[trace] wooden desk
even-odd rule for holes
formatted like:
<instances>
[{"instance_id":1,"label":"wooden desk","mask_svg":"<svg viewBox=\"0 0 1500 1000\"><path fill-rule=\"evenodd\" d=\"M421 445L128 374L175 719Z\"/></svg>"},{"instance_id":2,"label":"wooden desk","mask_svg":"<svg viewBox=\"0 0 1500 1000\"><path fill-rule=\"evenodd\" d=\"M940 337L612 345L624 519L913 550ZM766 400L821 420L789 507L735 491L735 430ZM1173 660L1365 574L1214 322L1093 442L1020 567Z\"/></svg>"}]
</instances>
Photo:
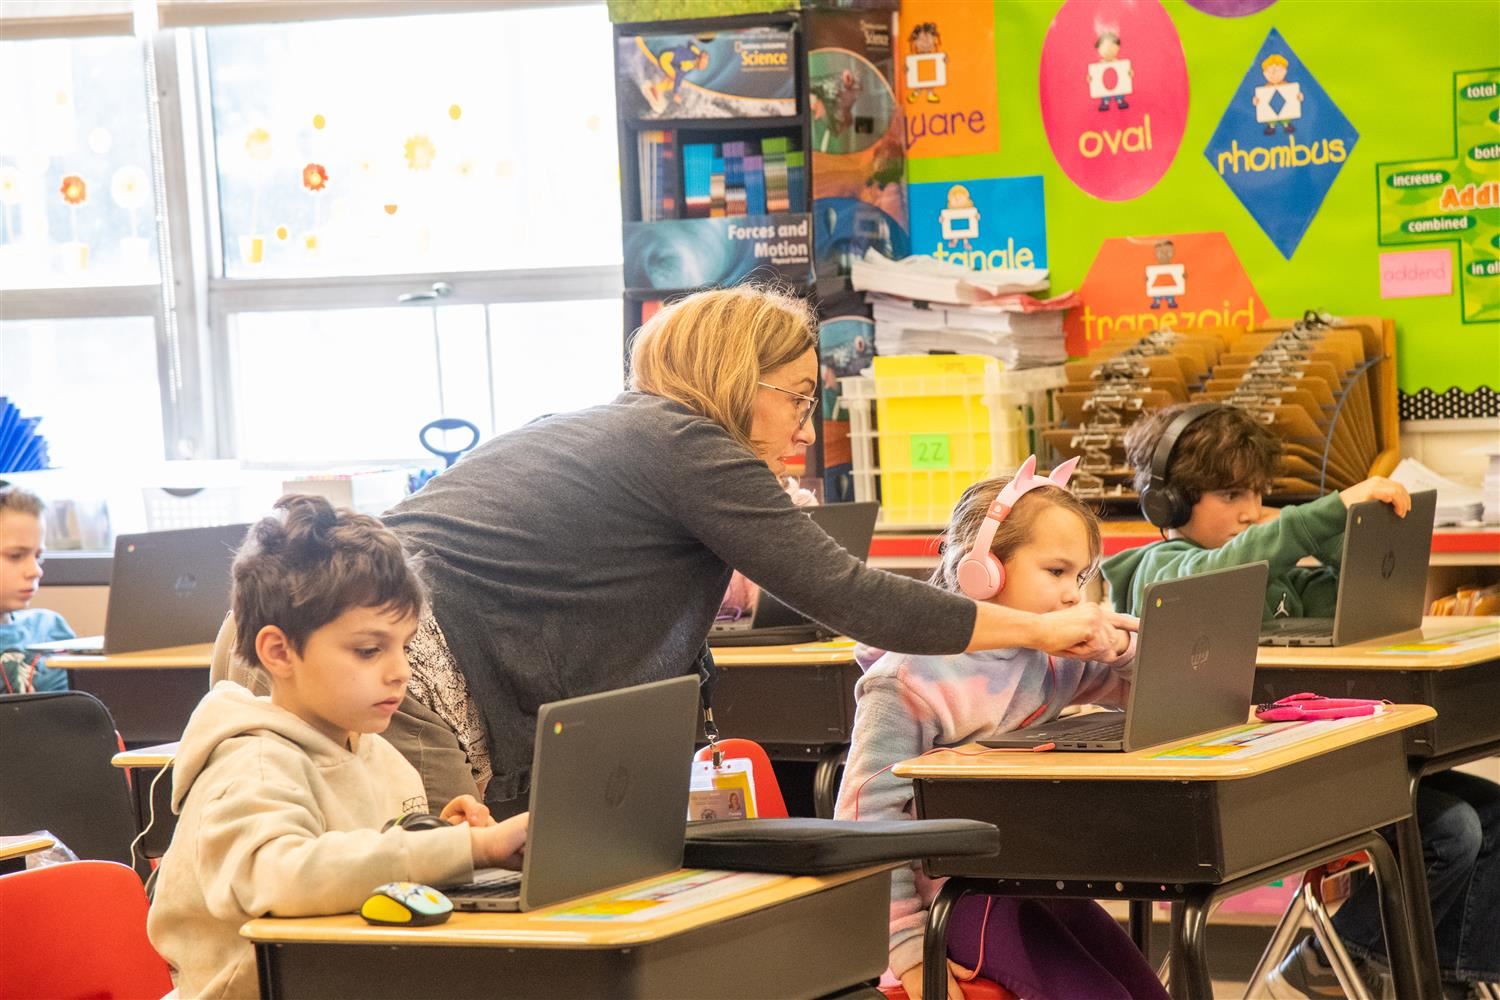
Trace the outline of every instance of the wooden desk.
<instances>
[{"instance_id":1,"label":"wooden desk","mask_svg":"<svg viewBox=\"0 0 1500 1000\"><path fill-rule=\"evenodd\" d=\"M0 835L0 874L8 874L12 872L24 870L26 856L48 850L55 846L55 840L48 835Z\"/></svg>"},{"instance_id":2,"label":"wooden desk","mask_svg":"<svg viewBox=\"0 0 1500 1000\"><path fill-rule=\"evenodd\" d=\"M95 694L108 708L123 739L132 744L159 743L179 738L193 709L208 690L212 643L195 645L111 655L61 655L48 657L48 666L68 670L71 688Z\"/></svg>"},{"instance_id":3,"label":"wooden desk","mask_svg":"<svg viewBox=\"0 0 1500 1000\"><path fill-rule=\"evenodd\" d=\"M170 844L178 818L171 808L172 781L170 775L165 773L175 758L178 742L119 752L112 757L112 764L117 768L134 770L132 785L132 802L138 831L144 831L140 844L141 854L147 858L161 858Z\"/></svg>"},{"instance_id":4,"label":"wooden desk","mask_svg":"<svg viewBox=\"0 0 1500 1000\"><path fill-rule=\"evenodd\" d=\"M1414 816L1418 782L1426 775L1500 752L1500 617L1426 617L1420 631L1341 647L1305 648L1262 647L1257 654L1255 701L1271 701L1302 690L1347 697L1386 698L1397 702L1430 705L1438 711L1436 719L1407 731L1405 742L1410 772L1409 791ZM1424 982L1436 990L1437 953L1420 836L1414 823L1397 826L1398 855L1413 910L1414 932L1422 962Z\"/></svg>"},{"instance_id":5,"label":"wooden desk","mask_svg":"<svg viewBox=\"0 0 1500 1000\"><path fill-rule=\"evenodd\" d=\"M896 765L895 774L913 779L919 816L927 818L972 818L997 824L1003 850L993 858L929 858L923 862L930 876L952 876L930 908L926 947L927 995L942 996L947 921L952 904L967 892L1174 901L1169 981L1174 997L1210 997L1205 945L1206 919L1214 899L1258 886L1358 850L1369 850L1375 863L1399 996L1420 996L1400 875L1389 847L1374 830L1389 823L1413 823L1403 741L1407 730L1434 718L1430 707L1400 705L1374 717L1321 727L1325 731L1292 745L1231 759L1176 759L1163 753L1203 741L1202 737L1128 753L984 753L978 745L928 755Z\"/></svg>"},{"instance_id":6,"label":"wooden desk","mask_svg":"<svg viewBox=\"0 0 1500 1000\"><path fill-rule=\"evenodd\" d=\"M714 714L722 735L752 739L763 745L771 757L784 760L816 759L813 794L816 816L831 819L837 795L837 774L848 750L854 719L854 685L862 674L853 657L854 643L849 640L786 646L713 647L713 655L721 674L714 696Z\"/></svg>"},{"instance_id":7,"label":"wooden desk","mask_svg":"<svg viewBox=\"0 0 1500 1000\"><path fill-rule=\"evenodd\" d=\"M394 998L438 996L453 1000L501 995L522 997L811 997L837 994L878 979L888 960L889 865L824 877L754 876L756 883L724 897L653 919L568 919L565 915L595 901L609 900L657 879L524 914L455 913L447 923L427 928L374 927L354 915L301 919L254 919L240 933L255 944L262 998L329 997Z\"/></svg>"}]
</instances>

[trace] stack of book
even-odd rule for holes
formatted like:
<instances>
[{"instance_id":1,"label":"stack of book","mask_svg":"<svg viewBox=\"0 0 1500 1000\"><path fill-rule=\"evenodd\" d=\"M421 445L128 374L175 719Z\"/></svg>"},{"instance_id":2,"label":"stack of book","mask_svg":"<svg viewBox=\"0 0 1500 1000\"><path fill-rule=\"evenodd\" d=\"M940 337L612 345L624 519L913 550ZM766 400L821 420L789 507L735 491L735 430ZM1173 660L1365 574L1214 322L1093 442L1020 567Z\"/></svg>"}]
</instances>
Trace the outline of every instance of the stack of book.
<instances>
[{"instance_id":1,"label":"stack of book","mask_svg":"<svg viewBox=\"0 0 1500 1000\"><path fill-rule=\"evenodd\" d=\"M1045 300L1029 294L1047 287L1046 269L997 269L975 271L920 255L893 262L872 250L852 267L853 288L865 291L873 312L876 352L881 355L943 353L988 355L1000 359L1008 369L1058 364L1066 360L1063 326L1064 312L1080 303L1074 291Z\"/></svg>"},{"instance_id":2,"label":"stack of book","mask_svg":"<svg viewBox=\"0 0 1500 1000\"><path fill-rule=\"evenodd\" d=\"M769 137L758 140L732 140L720 144L685 143L681 146L685 218L710 218L747 215L753 216L791 211L805 204L805 177L804 154L792 147L791 140L785 137ZM648 175L647 161L643 159L642 177Z\"/></svg>"},{"instance_id":3,"label":"stack of book","mask_svg":"<svg viewBox=\"0 0 1500 1000\"><path fill-rule=\"evenodd\" d=\"M677 151L674 132L670 130L644 130L638 134L639 179L641 191L641 218L647 222L678 217Z\"/></svg>"},{"instance_id":4,"label":"stack of book","mask_svg":"<svg viewBox=\"0 0 1500 1000\"><path fill-rule=\"evenodd\" d=\"M41 417L23 417L18 407L6 397L0 395L0 473L36 471L49 468L49 456L46 440L35 431Z\"/></svg>"}]
</instances>

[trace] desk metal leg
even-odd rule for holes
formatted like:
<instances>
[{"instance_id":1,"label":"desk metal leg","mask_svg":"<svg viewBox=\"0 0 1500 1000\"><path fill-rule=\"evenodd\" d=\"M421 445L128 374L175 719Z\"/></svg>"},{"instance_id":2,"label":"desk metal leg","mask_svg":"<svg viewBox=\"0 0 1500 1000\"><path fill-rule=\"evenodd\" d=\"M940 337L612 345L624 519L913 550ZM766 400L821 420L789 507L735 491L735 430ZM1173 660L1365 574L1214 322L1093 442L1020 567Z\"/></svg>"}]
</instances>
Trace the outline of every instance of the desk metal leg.
<instances>
[{"instance_id":1,"label":"desk metal leg","mask_svg":"<svg viewBox=\"0 0 1500 1000\"><path fill-rule=\"evenodd\" d=\"M1417 796L1422 770L1418 768L1413 771L1410 783L1412 813L1409 818L1396 824L1398 860L1408 908L1421 992L1412 994L1432 1000L1441 997L1440 970L1435 941L1435 932L1427 883L1425 859L1417 816Z\"/></svg>"},{"instance_id":2,"label":"desk metal leg","mask_svg":"<svg viewBox=\"0 0 1500 1000\"><path fill-rule=\"evenodd\" d=\"M815 813L818 818L827 819L833 818L838 791L838 770L845 762L847 754L847 747L835 747L826 750L819 756L814 775L814 803Z\"/></svg>"},{"instance_id":3,"label":"desk metal leg","mask_svg":"<svg viewBox=\"0 0 1500 1000\"><path fill-rule=\"evenodd\" d=\"M1133 899L1129 901L1129 927L1132 940L1142 954L1149 962L1151 947L1152 919L1153 919L1152 901Z\"/></svg>"},{"instance_id":4,"label":"desk metal leg","mask_svg":"<svg viewBox=\"0 0 1500 1000\"><path fill-rule=\"evenodd\" d=\"M1168 987L1173 1000L1212 1000L1211 982L1207 964L1205 935L1212 894L1204 892L1192 892L1172 908Z\"/></svg>"},{"instance_id":5,"label":"desk metal leg","mask_svg":"<svg viewBox=\"0 0 1500 1000\"><path fill-rule=\"evenodd\" d=\"M947 880L933 901L928 913L924 942L923 959L923 997L941 998L947 996L947 929L953 906L965 895L973 890L960 878L954 877Z\"/></svg>"},{"instance_id":6,"label":"desk metal leg","mask_svg":"<svg viewBox=\"0 0 1500 1000\"><path fill-rule=\"evenodd\" d=\"M1441 998L1440 986L1436 984L1436 967L1435 956L1430 970L1422 969L1422 960L1410 920L1411 914L1403 888L1401 874L1388 844L1380 836L1371 834L1366 847L1371 856L1377 881L1382 923L1398 997ZM1434 973L1432 989L1423 981L1428 970ZM1401 824L1416 825L1414 818ZM1425 872L1419 877L1425 879Z\"/></svg>"}]
</instances>

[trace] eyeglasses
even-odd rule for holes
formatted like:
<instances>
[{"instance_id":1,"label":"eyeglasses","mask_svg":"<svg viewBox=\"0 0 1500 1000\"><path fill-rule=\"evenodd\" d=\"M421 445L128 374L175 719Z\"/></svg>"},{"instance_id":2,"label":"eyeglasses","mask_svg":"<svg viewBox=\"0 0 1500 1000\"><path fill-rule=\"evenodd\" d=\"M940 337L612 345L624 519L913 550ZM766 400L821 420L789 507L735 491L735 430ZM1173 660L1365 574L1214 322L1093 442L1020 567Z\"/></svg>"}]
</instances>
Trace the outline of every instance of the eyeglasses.
<instances>
[{"instance_id":1,"label":"eyeglasses","mask_svg":"<svg viewBox=\"0 0 1500 1000\"><path fill-rule=\"evenodd\" d=\"M764 382L756 382L761 387L768 388L796 398L800 401L798 405L799 413L798 429L806 426L818 402L816 397L810 396Z\"/></svg>"}]
</instances>

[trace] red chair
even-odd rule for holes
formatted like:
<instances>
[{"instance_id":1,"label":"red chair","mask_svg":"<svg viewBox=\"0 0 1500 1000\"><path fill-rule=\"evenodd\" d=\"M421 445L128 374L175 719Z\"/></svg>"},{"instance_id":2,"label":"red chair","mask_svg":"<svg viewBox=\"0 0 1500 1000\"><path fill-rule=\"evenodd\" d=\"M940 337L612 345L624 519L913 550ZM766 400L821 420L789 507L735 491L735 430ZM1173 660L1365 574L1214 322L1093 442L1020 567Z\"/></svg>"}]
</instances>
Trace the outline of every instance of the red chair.
<instances>
[{"instance_id":1,"label":"red chair","mask_svg":"<svg viewBox=\"0 0 1500 1000\"><path fill-rule=\"evenodd\" d=\"M109 861L84 860L0 876L0 912L6 916L0 938L0 1000L30 1000L39 996L66 1000L157 1000L173 988L167 964L150 945L146 934L147 898L140 879L131 868Z\"/></svg>"},{"instance_id":2,"label":"red chair","mask_svg":"<svg viewBox=\"0 0 1500 1000\"><path fill-rule=\"evenodd\" d=\"M748 759L751 763L751 774L754 790L755 815L760 818L788 818L788 812L772 765L764 749L756 742L748 739L730 738L719 740L717 744L725 759ZM698 761L711 760L711 747L704 747L697 752L694 759Z\"/></svg>"}]
</instances>

